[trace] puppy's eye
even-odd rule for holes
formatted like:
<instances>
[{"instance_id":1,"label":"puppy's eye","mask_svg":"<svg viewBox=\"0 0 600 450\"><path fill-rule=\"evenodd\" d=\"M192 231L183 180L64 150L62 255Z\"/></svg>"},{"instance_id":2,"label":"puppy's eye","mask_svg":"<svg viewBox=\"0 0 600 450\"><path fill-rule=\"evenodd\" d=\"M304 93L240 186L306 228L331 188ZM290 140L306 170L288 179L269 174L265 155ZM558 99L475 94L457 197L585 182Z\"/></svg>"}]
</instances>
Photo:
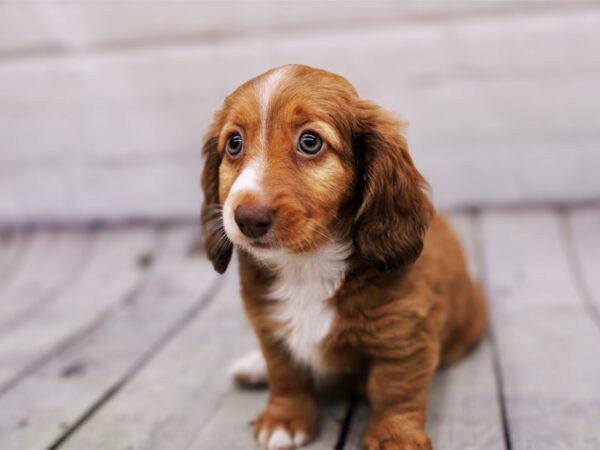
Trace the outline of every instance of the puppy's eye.
<instances>
[{"instance_id":1,"label":"puppy's eye","mask_svg":"<svg viewBox=\"0 0 600 450\"><path fill-rule=\"evenodd\" d=\"M318 153L322 147L322 140L316 135L312 133L307 132L302 134L299 139L298 144L298 151L308 155L314 155Z\"/></svg>"},{"instance_id":2,"label":"puppy's eye","mask_svg":"<svg viewBox=\"0 0 600 450\"><path fill-rule=\"evenodd\" d=\"M232 134L228 139L226 145L226 151L232 156L237 156L242 152L243 148L243 142L241 136L238 134Z\"/></svg>"}]
</instances>

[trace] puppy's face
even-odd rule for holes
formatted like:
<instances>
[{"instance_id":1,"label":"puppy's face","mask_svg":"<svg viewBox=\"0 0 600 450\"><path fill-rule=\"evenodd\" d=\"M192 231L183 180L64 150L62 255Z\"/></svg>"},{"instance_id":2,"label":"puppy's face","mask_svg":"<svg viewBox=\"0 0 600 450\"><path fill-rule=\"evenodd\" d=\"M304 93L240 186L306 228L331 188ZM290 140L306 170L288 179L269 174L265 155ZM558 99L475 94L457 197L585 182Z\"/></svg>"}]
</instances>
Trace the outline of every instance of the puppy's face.
<instances>
[{"instance_id":1,"label":"puppy's face","mask_svg":"<svg viewBox=\"0 0 600 450\"><path fill-rule=\"evenodd\" d=\"M399 122L370 103L360 100L354 89L344 78L324 71L303 66L286 66L270 71L242 85L226 99L209 130L204 150L206 161L202 180L205 196L202 218L209 255L218 271L224 271L231 256L231 242L262 259L285 253L301 253L313 251L329 240L353 240L357 248L362 246L356 233L361 222L372 221L375 209L403 207L405 200L419 195L422 180L412 165L399 132ZM396 194L394 187L408 187L397 202L382 197ZM396 212L380 211L379 225L387 223L386 217L396 217ZM414 170L401 180L393 180L407 165ZM379 145L380 162L374 162L375 148L366 154L370 147ZM376 188L378 182L394 184L388 188ZM347 211L355 211L348 218ZM384 230L390 236L396 233Z\"/></svg>"},{"instance_id":2,"label":"puppy's face","mask_svg":"<svg viewBox=\"0 0 600 450\"><path fill-rule=\"evenodd\" d=\"M350 120L351 115L346 106L355 94L349 83L334 75L301 67L289 66L271 71L243 85L228 98L216 123L217 147L221 161L219 168L219 203L223 205L222 213L224 229L229 240L259 257L284 252L299 253L314 250L332 237L333 229L340 206L353 189L354 172Z\"/></svg>"}]
</instances>

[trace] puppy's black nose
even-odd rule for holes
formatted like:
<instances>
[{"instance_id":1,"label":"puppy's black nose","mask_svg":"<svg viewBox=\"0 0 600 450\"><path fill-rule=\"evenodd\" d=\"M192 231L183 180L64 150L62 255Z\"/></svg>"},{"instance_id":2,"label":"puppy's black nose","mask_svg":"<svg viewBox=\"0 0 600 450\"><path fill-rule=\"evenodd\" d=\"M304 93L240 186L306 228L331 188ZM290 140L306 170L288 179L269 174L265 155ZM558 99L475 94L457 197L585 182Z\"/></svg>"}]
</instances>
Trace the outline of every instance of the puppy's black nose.
<instances>
[{"instance_id":1,"label":"puppy's black nose","mask_svg":"<svg viewBox=\"0 0 600 450\"><path fill-rule=\"evenodd\" d=\"M259 205L250 205L248 206L242 205L237 207L234 217L237 224L241 232L248 237L253 238L258 238L264 236L271 227L273 219L273 210L265 206Z\"/></svg>"}]
</instances>

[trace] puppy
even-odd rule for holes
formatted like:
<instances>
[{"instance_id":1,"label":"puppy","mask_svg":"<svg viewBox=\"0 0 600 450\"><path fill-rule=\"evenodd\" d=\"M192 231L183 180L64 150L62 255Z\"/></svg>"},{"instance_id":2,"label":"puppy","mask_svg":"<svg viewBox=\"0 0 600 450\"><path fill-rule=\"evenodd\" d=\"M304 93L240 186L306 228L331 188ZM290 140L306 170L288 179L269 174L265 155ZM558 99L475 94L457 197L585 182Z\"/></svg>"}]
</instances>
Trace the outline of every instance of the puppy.
<instances>
[{"instance_id":1,"label":"puppy","mask_svg":"<svg viewBox=\"0 0 600 450\"><path fill-rule=\"evenodd\" d=\"M431 443L424 429L428 388L437 365L454 361L476 343L484 331L486 318L484 301L467 272L459 243L441 215L436 215L426 192L427 184L413 164L403 133L404 123L369 100L362 100L348 80L329 72L300 65L291 65L273 69L241 85L225 100L208 131L203 150L205 161L201 183L205 194L201 215L206 251L217 272L225 272L235 247L238 255L243 304L258 338L267 371L257 381L269 381L270 399L255 423L255 434L262 448L294 448L309 442L316 435L318 414L313 380L321 374L351 372L362 374L372 413L363 443L366 449L402 449L431 448Z\"/></svg>"}]
</instances>

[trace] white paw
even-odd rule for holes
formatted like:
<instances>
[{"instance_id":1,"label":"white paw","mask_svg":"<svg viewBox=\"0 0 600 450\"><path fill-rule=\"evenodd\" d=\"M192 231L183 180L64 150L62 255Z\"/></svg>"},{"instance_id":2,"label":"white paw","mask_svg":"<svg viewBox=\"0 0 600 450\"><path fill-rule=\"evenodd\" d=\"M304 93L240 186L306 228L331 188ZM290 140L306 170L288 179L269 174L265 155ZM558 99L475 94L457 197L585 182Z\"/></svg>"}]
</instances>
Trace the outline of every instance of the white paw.
<instances>
[{"instance_id":1,"label":"white paw","mask_svg":"<svg viewBox=\"0 0 600 450\"><path fill-rule=\"evenodd\" d=\"M262 387L266 386L268 380L266 364L261 352L257 350L249 353L235 360L228 370L230 374L238 385L245 387Z\"/></svg>"},{"instance_id":2,"label":"white paw","mask_svg":"<svg viewBox=\"0 0 600 450\"><path fill-rule=\"evenodd\" d=\"M280 450L292 448L292 438L286 430L282 428L277 428L272 432L268 441L267 450Z\"/></svg>"},{"instance_id":3,"label":"white paw","mask_svg":"<svg viewBox=\"0 0 600 450\"><path fill-rule=\"evenodd\" d=\"M301 431L299 431L294 434L293 438L293 442L295 447L300 447L306 444L309 440L307 434Z\"/></svg>"},{"instance_id":4,"label":"white paw","mask_svg":"<svg viewBox=\"0 0 600 450\"><path fill-rule=\"evenodd\" d=\"M270 435L266 429L261 430L258 437L259 443L262 449L271 450L282 450L298 448L307 443L308 437L304 432L300 431L296 432L292 437L288 431L281 427L277 427Z\"/></svg>"}]
</instances>

